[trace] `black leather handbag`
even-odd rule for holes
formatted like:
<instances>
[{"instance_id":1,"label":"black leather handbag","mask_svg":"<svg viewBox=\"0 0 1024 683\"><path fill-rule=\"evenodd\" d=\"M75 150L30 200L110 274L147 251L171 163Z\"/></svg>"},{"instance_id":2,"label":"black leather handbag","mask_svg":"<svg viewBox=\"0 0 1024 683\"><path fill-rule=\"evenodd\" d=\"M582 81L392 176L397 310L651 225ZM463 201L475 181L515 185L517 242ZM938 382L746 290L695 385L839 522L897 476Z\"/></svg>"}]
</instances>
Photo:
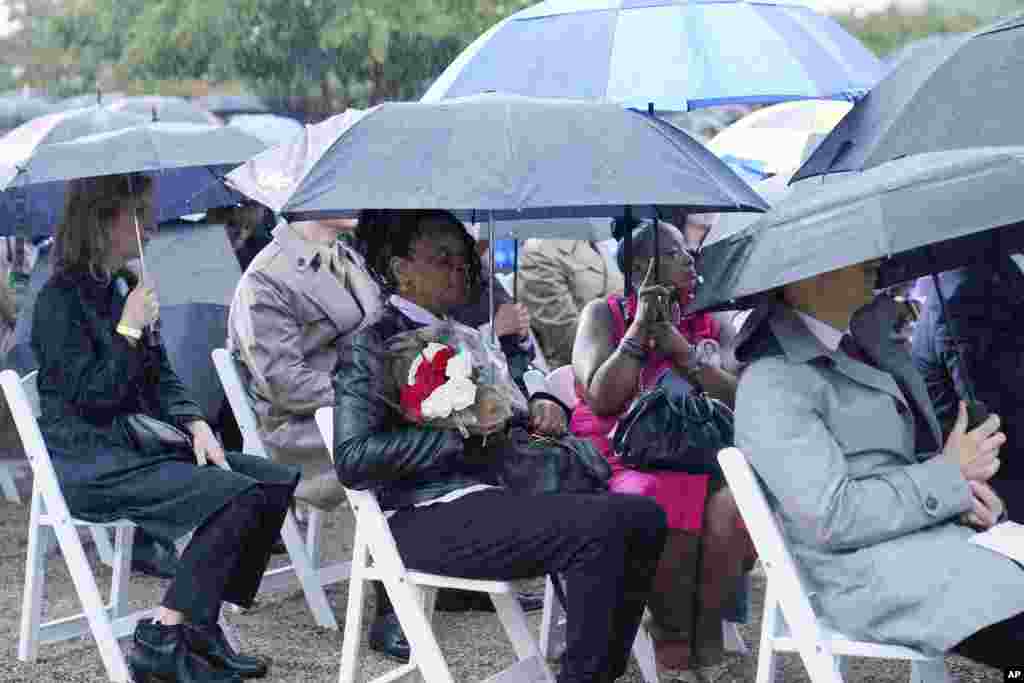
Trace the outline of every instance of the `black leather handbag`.
<instances>
[{"instance_id":1,"label":"black leather handbag","mask_svg":"<svg viewBox=\"0 0 1024 683\"><path fill-rule=\"evenodd\" d=\"M174 450L192 452L192 440L186 432L171 424L150 416L144 413L133 413L120 416L120 423L126 437L135 449L147 455L153 455L166 454Z\"/></svg>"},{"instance_id":2,"label":"black leather handbag","mask_svg":"<svg viewBox=\"0 0 1024 683\"><path fill-rule=\"evenodd\" d=\"M581 493L605 491L611 474L610 464L589 441L569 435L558 437L546 437L531 435L525 428L517 426L510 428L505 438L501 439L493 446L501 451L493 455L496 470L494 474L498 483L512 490L533 493Z\"/></svg>"},{"instance_id":3,"label":"black leather handbag","mask_svg":"<svg viewBox=\"0 0 1024 683\"><path fill-rule=\"evenodd\" d=\"M716 456L721 449L734 445L734 423L732 411L723 403L710 397L699 387L693 386L673 373L665 373L657 385L640 396L619 420L612 441L613 448L627 466L643 470L666 470L723 477Z\"/></svg>"}]
</instances>

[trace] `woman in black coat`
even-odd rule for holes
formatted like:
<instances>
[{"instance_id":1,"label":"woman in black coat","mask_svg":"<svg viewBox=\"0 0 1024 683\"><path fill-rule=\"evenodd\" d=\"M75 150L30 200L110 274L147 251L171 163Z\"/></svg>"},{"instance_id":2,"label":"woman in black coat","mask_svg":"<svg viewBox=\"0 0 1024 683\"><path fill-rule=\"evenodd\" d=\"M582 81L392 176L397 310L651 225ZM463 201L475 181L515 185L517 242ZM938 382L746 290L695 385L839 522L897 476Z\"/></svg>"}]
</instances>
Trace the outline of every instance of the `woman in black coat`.
<instances>
[{"instance_id":1,"label":"woman in black coat","mask_svg":"<svg viewBox=\"0 0 1024 683\"><path fill-rule=\"evenodd\" d=\"M224 453L201 412L172 369L157 336L142 333L159 318L156 292L125 269L126 262L139 257L135 226L152 226L152 186L145 176L108 176L75 180L69 186L63 221L56 235L54 275L39 293L32 327L32 345L39 362L38 386L42 413L40 424L69 508L76 517L100 523L126 518L157 538L171 541L196 530L154 620L139 621L130 663L138 681L153 678L183 682L219 682L266 674L264 660L232 651L217 623L222 600L249 607L253 601L299 477L296 469L249 456ZM174 425L190 436L191 446L147 448L144 452L126 429L128 416L140 413Z\"/></svg>"}]
</instances>

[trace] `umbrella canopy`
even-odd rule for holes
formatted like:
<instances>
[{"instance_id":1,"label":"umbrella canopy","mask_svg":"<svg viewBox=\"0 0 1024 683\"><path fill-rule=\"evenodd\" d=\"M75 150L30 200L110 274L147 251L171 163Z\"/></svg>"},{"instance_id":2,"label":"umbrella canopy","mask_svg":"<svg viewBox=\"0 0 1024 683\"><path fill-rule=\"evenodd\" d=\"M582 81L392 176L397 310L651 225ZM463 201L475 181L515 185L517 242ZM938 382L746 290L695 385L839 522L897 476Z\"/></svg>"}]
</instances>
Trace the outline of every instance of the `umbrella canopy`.
<instances>
[{"instance_id":1,"label":"umbrella canopy","mask_svg":"<svg viewBox=\"0 0 1024 683\"><path fill-rule=\"evenodd\" d=\"M80 137L70 141L38 145L29 156L16 164L0 162L0 188L6 189L15 184L43 183L87 177L180 168L236 165L264 150L266 146L261 140L240 130L229 127L187 123L153 122Z\"/></svg>"},{"instance_id":2,"label":"umbrella canopy","mask_svg":"<svg viewBox=\"0 0 1024 683\"><path fill-rule=\"evenodd\" d=\"M196 99L196 104L206 110L223 117L245 113L249 114L262 113L270 113L270 108L259 97L248 95L210 95Z\"/></svg>"},{"instance_id":3,"label":"umbrella canopy","mask_svg":"<svg viewBox=\"0 0 1024 683\"><path fill-rule=\"evenodd\" d=\"M156 212L159 221L222 204L230 194L217 180L236 165L267 148L263 142L236 129L198 124L147 122L145 118L97 107L96 111L76 122L75 131L100 128L109 123L109 130L53 143L31 144L33 139L49 140L33 127L37 120L12 132L0 141L0 233L28 234L34 236L51 234L61 217L66 181L78 177L137 172L146 172L159 177ZM221 188L219 192L208 191L203 196L213 204L197 205L193 200L198 189L212 185ZM49 127L62 134L53 137L65 138L70 129ZM72 116L74 112L52 116Z\"/></svg>"},{"instance_id":4,"label":"umbrella canopy","mask_svg":"<svg viewBox=\"0 0 1024 683\"><path fill-rule=\"evenodd\" d=\"M289 141L302 132L304 128L303 124L291 118L274 114L238 114L231 117L229 124L259 138L271 146Z\"/></svg>"},{"instance_id":5,"label":"umbrella canopy","mask_svg":"<svg viewBox=\"0 0 1024 683\"><path fill-rule=\"evenodd\" d=\"M150 118L126 112L116 112L107 107L94 105L54 113L38 117L12 130L0 138L0 160L6 164L16 164L28 157L39 145L65 142L88 135L116 130L146 123Z\"/></svg>"},{"instance_id":6,"label":"umbrella canopy","mask_svg":"<svg viewBox=\"0 0 1024 683\"><path fill-rule=\"evenodd\" d=\"M108 108L117 111L124 111L142 115L153 121L196 123L210 125L221 125L220 119L209 111L179 97L157 96L123 97L111 103Z\"/></svg>"},{"instance_id":7,"label":"umbrella canopy","mask_svg":"<svg viewBox=\"0 0 1024 683\"><path fill-rule=\"evenodd\" d=\"M35 97L28 97L17 95L0 96L0 129L4 130L13 129L35 118L51 113L53 109L53 104L47 100Z\"/></svg>"},{"instance_id":8,"label":"umbrella canopy","mask_svg":"<svg viewBox=\"0 0 1024 683\"><path fill-rule=\"evenodd\" d=\"M776 104L759 110L739 120L723 130L706 144L709 148L721 157L727 155L742 160L761 162L763 170L770 174L791 173L814 151L808 148L819 143L851 109L853 103L830 100L806 100Z\"/></svg>"},{"instance_id":9,"label":"umbrella canopy","mask_svg":"<svg viewBox=\"0 0 1024 683\"><path fill-rule=\"evenodd\" d=\"M652 206L682 206L711 211L758 211L766 208L762 200L712 153L671 124L614 105L491 94L436 103L386 103L365 112L350 111L305 129L303 136L255 157L228 175L225 181L234 189L292 219L352 215L362 209L449 209L466 219L485 214L496 219L620 216L625 206L636 206L636 215L653 215Z\"/></svg>"},{"instance_id":10,"label":"umbrella canopy","mask_svg":"<svg viewBox=\"0 0 1024 683\"><path fill-rule=\"evenodd\" d=\"M53 104L55 111L63 111L101 105L108 105L127 96L122 92L98 92L94 93L87 93L66 98Z\"/></svg>"},{"instance_id":11,"label":"umbrella canopy","mask_svg":"<svg viewBox=\"0 0 1024 683\"><path fill-rule=\"evenodd\" d=\"M794 3L738 0L548 0L518 12L490 29L463 51L429 89L423 100L432 101L496 90L532 96L598 100L646 110L650 102L658 111L682 111L730 103L767 103L806 98L852 99L863 95L885 73L882 63L834 20Z\"/></svg>"},{"instance_id":12,"label":"umbrella canopy","mask_svg":"<svg viewBox=\"0 0 1024 683\"><path fill-rule=\"evenodd\" d=\"M866 169L908 155L972 147L1011 145L1024 145L1024 127L1020 126L1019 112L1024 105L1024 14L970 34L957 36L914 51L895 67L831 132L794 176L794 180L832 172Z\"/></svg>"},{"instance_id":13,"label":"umbrella canopy","mask_svg":"<svg viewBox=\"0 0 1024 683\"><path fill-rule=\"evenodd\" d=\"M692 310L751 307L755 295L826 272L875 259L884 259L879 288L930 273L957 267L988 252L996 239L1005 250L1024 240L1024 204L1018 200L1024 190L1024 147L968 149L917 155L893 161L864 172L826 183L817 178L793 187L799 189L756 222L707 246L701 254L701 271L706 283L698 292Z\"/></svg>"}]
</instances>

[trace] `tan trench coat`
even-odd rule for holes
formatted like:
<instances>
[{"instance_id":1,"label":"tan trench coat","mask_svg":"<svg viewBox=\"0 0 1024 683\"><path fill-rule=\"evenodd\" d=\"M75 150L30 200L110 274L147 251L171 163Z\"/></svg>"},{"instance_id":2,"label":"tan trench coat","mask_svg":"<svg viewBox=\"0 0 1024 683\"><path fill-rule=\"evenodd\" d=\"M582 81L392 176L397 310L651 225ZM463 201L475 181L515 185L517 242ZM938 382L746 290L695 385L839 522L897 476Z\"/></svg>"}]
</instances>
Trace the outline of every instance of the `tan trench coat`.
<instances>
[{"instance_id":1,"label":"tan trench coat","mask_svg":"<svg viewBox=\"0 0 1024 683\"><path fill-rule=\"evenodd\" d=\"M249 388L265 445L272 459L301 467L303 474L295 497L320 508L331 509L343 500L343 493L314 420L315 409L335 404L332 378L339 354L338 348L353 332L374 319L381 309L381 291L367 273L359 255L338 244L345 270L342 278L335 275L317 258L318 250L283 222L273 232L274 240L255 257L239 282L230 310L228 348L248 369Z\"/></svg>"},{"instance_id":2,"label":"tan trench coat","mask_svg":"<svg viewBox=\"0 0 1024 683\"><path fill-rule=\"evenodd\" d=\"M531 326L539 340L544 356L551 370L570 363L579 314L586 303L613 293L623 293L624 277L616 270L611 268L596 246L588 241L532 239L525 242L519 261L519 297L531 315Z\"/></svg>"}]
</instances>

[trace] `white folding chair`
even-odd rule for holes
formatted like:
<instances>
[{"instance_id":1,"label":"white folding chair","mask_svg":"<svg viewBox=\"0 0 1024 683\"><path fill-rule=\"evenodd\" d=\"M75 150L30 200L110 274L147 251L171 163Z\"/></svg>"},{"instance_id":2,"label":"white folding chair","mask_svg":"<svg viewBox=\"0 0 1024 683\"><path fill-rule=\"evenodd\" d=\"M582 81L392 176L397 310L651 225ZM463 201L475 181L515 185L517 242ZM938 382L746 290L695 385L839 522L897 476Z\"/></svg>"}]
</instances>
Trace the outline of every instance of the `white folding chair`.
<instances>
[{"instance_id":1,"label":"white folding chair","mask_svg":"<svg viewBox=\"0 0 1024 683\"><path fill-rule=\"evenodd\" d=\"M33 487L18 655L19 660L30 663L36 660L40 644L62 641L91 633L96 642L109 679L120 683L130 681L127 665L117 639L131 634L139 619L151 616L152 609L128 613L125 599L130 570L134 525L127 521L98 525L72 518L69 512L36 419L38 413L35 384L36 372L31 373L21 380L13 370L0 371L0 383L33 472ZM75 588L84 610L82 614L41 623L47 555L54 536L65 559ZM77 527L95 529L106 540L105 526L116 531L113 553L113 571L109 604L104 604L77 531Z\"/></svg>"},{"instance_id":2,"label":"white folding chair","mask_svg":"<svg viewBox=\"0 0 1024 683\"><path fill-rule=\"evenodd\" d=\"M13 474L14 464L6 463L0 463L0 491L6 501L21 504L20 496L17 490Z\"/></svg>"},{"instance_id":3,"label":"white folding chair","mask_svg":"<svg viewBox=\"0 0 1024 683\"><path fill-rule=\"evenodd\" d=\"M544 611L542 616L540 644L542 652L549 658L564 644L564 612L555 597L554 590L549 579L545 589ZM546 376L547 390L572 408L577 404L578 398L575 388L575 375L572 365L565 365L552 371ZM653 642L646 628L641 627L633 646L633 654L637 661L646 683L657 683L656 664L654 658ZM725 651L747 654L749 650L739 631L738 624L723 620L722 625Z\"/></svg>"},{"instance_id":4,"label":"white folding chair","mask_svg":"<svg viewBox=\"0 0 1024 683\"><path fill-rule=\"evenodd\" d=\"M798 567L760 482L742 452L735 448L721 450L718 457L728 484L759 555L767 579L756 683L774 682L777 652L798 652L813 683L843 683L843 657L862 657L911 660L911 683L947 683L951 681L942 657L929 657L918 651L907 647L854 640L820 622L814 611Z\"/></svg>"},{"instance_id":5,"label":"white folding chair","mask_svg":"<svg viewBox=\"0 0 1024 683\"><path fill-rule=\"evenodd\" d=\"M366 582L376 580L383 582L411 649L410 662L370 682L384 683L419 673L425 683L455 683L435 636L431 622L437 588L449 588L488 593L518 659L516 664L488 679L488 683L553 683L553 678L539 650L517 598L515 584L503 581L482 581L410 571L404 565L385 517L373 492L344 488L356 518L353 558L343 638L339 683L354 683L358 665ZM328 407L316 410L316 420L326 444L333 444L333 409Z\"/></svg>"},{"instance_id":6,"label":"white folding chair","mask_svg":"<svg viewBox=\"0 0 1024 683\"><path fill-rule=\"evenodd\" d=\"M307 534L304 540L292 511L287 513L281 533L291 561L290 565L271 570L266 573L261 584L261 590L273 591L289 585L297 578L308 606L318 626L338 631L338 624L323 587L345 580L349 577L351 562L342 562L320 567L320 539L323 522L323 511L313 507L307 521ZM236 361L226 349L220 348L212 352L213 361L243 438L243 451L248 454L266 458L268 455L259 434L257 419L252 407L250 397L242 382Z\"/></svg>"},{"instance_id":7,"label":"white folding chair","mask_svg":"<svg viewBox=\"0 0 1024 683\"><path fill-rule=\"evenodd\" d=\"M578 400L575 388L575 375L572 365L564 365L550 372L547 376L547 390L568 406L570 409L574 408Z\"/></svg>"}]
</instances>

